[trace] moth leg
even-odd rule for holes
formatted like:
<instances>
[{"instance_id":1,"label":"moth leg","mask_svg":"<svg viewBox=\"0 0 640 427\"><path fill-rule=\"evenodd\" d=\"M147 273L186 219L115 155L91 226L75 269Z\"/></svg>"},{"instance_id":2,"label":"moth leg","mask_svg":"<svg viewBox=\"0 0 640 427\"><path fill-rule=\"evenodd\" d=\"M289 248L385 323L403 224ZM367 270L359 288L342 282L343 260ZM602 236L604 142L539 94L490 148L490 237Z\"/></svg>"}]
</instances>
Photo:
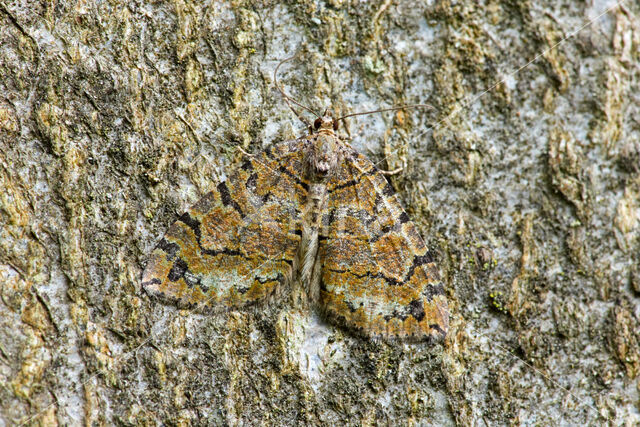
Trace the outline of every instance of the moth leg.
<instances>
[{"instance_id":1,"label":"moth leg","mask_svg":"<svg viewBox=\"0 0 640 427\"><path fill-rule=\"evenodd\" d=\"M243 154L248 157L251 158L253 158L257 155L249 153L242 148L238 146L236 148Z\"/></svg>"},{"instance_id":2,"label":"moth leg","mask_svg":"<svg viewBox=\"0 0 640 427\"><path fill-rule=\"evenodd\" d=\"M386 176L390 176L395 175L403 171L405 169L402 166L394 170L389 171L385 170L379 170L380 173Z\"/></svg>"},{"instance_id":3,"label":"moth leg","mask_svg":"<svg viewBox=\"0 0 640 427\"><path fill-rule=\"evenodd\" d=\"M390 171L378 169L376 168L378 172L386 176L390 176L395 175L403 171L404 167L403 168L402 166L398 168ZM357 164L358 163L353 163L352 167L353 166L363 175L367 173L368 171L364 169Z\"/></svg>"}]
</instances>

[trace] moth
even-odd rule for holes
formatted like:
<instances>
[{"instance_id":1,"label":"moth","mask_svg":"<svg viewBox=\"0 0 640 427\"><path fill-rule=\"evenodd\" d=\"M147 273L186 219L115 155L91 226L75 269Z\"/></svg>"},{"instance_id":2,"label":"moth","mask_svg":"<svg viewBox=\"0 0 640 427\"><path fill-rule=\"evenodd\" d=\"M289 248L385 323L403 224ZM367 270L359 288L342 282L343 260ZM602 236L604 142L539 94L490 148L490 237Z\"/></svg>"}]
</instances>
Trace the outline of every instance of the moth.
<instances>
[{"instance_id":1,"label":"moth","mask_svg":"<svg viewBox=\"0 0 640 427\"><path fill-rule=\"evenodd\" d=\"M386 179L373 163L355 150L338 133L340 119L325 111L310 125L310 133L297 139L281 142L256 155L247 155L238 168L180 217L168 230L152 253L143 274L142 285L148 294L184 307L216 311L244 307L282 295L287 286L300 289L303 301L319 310L328 320L357 334L375 339L405 339L415 341L437 341L443 339L448 329L448 310L445 292L432 256ZM291 99L281 91L288 103Z\"/></svg>"}]
</instances>

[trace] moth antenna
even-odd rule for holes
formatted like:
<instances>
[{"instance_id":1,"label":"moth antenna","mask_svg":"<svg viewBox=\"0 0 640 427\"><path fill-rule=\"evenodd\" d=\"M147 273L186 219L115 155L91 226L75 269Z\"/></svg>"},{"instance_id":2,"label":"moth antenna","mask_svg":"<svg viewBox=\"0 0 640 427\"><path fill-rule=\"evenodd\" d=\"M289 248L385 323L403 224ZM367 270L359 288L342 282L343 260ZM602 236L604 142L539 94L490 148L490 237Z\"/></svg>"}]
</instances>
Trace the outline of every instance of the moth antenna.
<instances>
[{"instance_id":1,"label":"moth antenna","mask_svg":"<svg viewBox=\"0 0 640 427\"><path fill-rule=\"evenodd\" d=\"M279 84L277 77L278 71L281 65L297 57L298 53L279 62L275 69L274 74L274 84L281 94L289 107L296 116L301 121L311 128L311 123L301 116L299 112L292 107L291 103L311 113L320 119L320 116L316 112L302 104L298 102L294 99L285 93Z\"/></svg>"},{"instance_id":2,"label":"moth antenna","mask_svg":"<svg viewBox=\"0 0 640 427\"><path fill-rule=\"evenodd\" d=\"M376 110L356 113L348 114L338 118L334 120L336 121L343 120L350 117L364 115L390 111L412 108L428 108L436 111L435 107L428 104L408 104L410 105L405 105Z\"/></svg>"}]
</instances>

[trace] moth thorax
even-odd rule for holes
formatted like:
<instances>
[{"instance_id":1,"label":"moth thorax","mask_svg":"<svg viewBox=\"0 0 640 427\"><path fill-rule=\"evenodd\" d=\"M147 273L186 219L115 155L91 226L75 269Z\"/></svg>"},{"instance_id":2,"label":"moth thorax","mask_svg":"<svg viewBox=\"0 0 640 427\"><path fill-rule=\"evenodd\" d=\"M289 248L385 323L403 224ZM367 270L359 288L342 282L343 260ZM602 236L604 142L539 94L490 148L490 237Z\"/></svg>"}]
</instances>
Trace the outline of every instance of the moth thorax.
<instances>
[{"instance_id":1,"label":"moth thorax","mask_svg":"<svg viewBox=\"0 0 640 427\"><path fill-rule=\"evenodd\" d=\"M311 148L308 161L311 173L313 178L321 180L331 175L337 168L339 161L339 143L338 139L332 131L326 131L315 134L311 138Z\"/></svg>"}]
</instances>

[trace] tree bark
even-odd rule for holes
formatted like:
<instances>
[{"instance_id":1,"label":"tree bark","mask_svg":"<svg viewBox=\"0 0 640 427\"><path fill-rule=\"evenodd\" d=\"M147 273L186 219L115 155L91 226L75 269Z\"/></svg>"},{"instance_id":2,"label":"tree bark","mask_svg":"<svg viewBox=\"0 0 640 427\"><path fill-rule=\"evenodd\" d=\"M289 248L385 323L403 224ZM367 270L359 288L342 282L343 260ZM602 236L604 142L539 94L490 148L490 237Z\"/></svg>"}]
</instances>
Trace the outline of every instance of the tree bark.
<instances>
[{"instance_id":1,"label":"tree bark","mask_svg":"<svg viewBox=\"0 0 640 427\"><path fill-rule=\"evenodd\" d=\"M14 3L0 0L0 425L170 425L303 424L482 425L639 423L640 302L640 8L637 2L536 2L300 1L283 4L254 0L223 2L70 2ZM148 255L176 216L217 185L244 155L306 132L274 87L273 72L279 61L298 52L299 56L281 68L280 81L291 97L317 111L357 112L410 103L428 103L433 107L356 117L348 125L352 145L385 170L403 169L389 179L438 261L449 301L451 328L443 345L374 342L354 336L309 311L300 311L279 300L247 310L205 315L152 301L141 289L140 278Z\"/></svg>"}]
</instances>

